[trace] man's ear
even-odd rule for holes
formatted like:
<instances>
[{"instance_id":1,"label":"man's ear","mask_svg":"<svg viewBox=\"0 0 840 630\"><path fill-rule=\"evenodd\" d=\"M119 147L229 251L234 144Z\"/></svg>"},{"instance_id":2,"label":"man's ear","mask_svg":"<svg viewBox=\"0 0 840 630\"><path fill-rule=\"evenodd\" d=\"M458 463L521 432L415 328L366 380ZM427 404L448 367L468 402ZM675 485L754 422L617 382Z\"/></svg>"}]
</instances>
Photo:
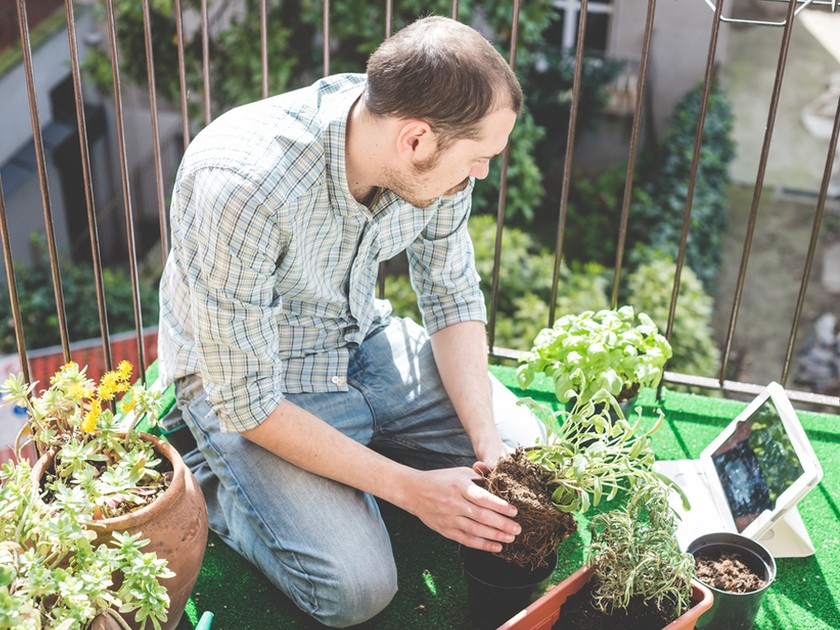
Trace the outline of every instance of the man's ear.
<instances>
[{"instance_id":1,"label":"man's ear","mask_svg":"<svg viewBox=\"0 0 840 630\"><path fill-rule=\"evenodd\" d=\"M410 119L401 122L397 135L396 142L397 155L402 159L411 163L423 162L431 158L435 155L437 148L436 136L427 122L419 119Z\"/></svg>"}]
</instances>

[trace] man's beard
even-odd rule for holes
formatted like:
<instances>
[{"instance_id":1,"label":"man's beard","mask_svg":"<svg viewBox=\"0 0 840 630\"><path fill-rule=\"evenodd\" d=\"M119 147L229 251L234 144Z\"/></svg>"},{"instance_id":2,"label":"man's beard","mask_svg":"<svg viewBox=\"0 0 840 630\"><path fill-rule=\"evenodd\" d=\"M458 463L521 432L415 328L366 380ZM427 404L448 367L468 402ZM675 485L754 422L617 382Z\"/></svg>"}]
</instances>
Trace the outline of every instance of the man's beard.
<instances>
[{"instance_id":1,"label":"man's beard","mask_svg":"<svg viewBox=\"0 0 840 630\"><path fill-rule=\"evenodd\" d=\"M387 182L386 187L391 190L407 202L416 207L423 209L432 205L441 197L452 195L465 189L469 184L469 179L468 177L458 184L454 186L437 197L430 199L422 199L417 197L412 191L416 189L421 183L420 178L416 175L410 176L406 176L390 169L386 173ZM427 172L425 170L415 169L415 173Z\"/></svg>"}]
</instances>

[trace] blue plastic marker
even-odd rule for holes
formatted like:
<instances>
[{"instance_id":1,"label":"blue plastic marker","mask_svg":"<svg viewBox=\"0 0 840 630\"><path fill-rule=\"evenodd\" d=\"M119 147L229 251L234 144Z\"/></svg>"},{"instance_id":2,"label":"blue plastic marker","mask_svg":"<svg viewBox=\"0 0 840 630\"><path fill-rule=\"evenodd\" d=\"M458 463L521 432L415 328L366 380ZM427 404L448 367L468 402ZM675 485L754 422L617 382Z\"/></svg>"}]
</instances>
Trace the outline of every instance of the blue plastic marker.
<instances>
[{"instance_id":1,"label":"blue plastic marker","mask_svg":"<svg viewBox=\"0 0 840 630\"><path fill-rule=\"evenodd\" d=\"M195 630L211 630L212 621L214 616L212 612L208 611L205 611L200 618Z\"/></svg>"}]
</instances>

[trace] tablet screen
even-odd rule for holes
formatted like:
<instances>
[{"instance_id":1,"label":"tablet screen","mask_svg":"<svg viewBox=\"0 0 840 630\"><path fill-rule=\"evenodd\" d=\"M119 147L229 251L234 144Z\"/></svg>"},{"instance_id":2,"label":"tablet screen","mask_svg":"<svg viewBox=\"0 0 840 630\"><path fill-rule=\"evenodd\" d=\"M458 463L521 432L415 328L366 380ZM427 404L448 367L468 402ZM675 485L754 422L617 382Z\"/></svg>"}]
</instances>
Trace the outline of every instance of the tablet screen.
<instances>
[{"instance_id":1,"label":"tablet screen","mask_svg":"<svg viewBox=\"0 0 840 630\"><path fill-rule=\"evenodd\" d=\"M768 398L751 416L738 422L734 432L711 456L712 460L738 531L742 532L764 511L773 509L779 496L805 473L772 399Z\"/></svg>"}]
</instances>

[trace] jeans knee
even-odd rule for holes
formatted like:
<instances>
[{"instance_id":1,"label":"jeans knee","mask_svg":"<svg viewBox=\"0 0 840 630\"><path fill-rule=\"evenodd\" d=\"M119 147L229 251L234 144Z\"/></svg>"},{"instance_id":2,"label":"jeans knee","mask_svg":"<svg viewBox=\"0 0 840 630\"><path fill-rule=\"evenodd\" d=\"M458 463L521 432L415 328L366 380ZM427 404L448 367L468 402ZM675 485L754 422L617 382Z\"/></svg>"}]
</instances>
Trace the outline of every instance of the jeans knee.
<instances>
[{"instance_id":1,"label":"jeans knee","mask_svg":"<svg viewBox=\"0 0 840 630\"><path fill-rule=\"evenodd\" d=\"M327 626L341 628L355 625L367 621L377 615L391 602L397 591L396 567L392 563L376 571L350 571L340 575L333 576L333 588L318 599L316 609L310 613L318 621Z\"/></svg>"}]
</instances>

